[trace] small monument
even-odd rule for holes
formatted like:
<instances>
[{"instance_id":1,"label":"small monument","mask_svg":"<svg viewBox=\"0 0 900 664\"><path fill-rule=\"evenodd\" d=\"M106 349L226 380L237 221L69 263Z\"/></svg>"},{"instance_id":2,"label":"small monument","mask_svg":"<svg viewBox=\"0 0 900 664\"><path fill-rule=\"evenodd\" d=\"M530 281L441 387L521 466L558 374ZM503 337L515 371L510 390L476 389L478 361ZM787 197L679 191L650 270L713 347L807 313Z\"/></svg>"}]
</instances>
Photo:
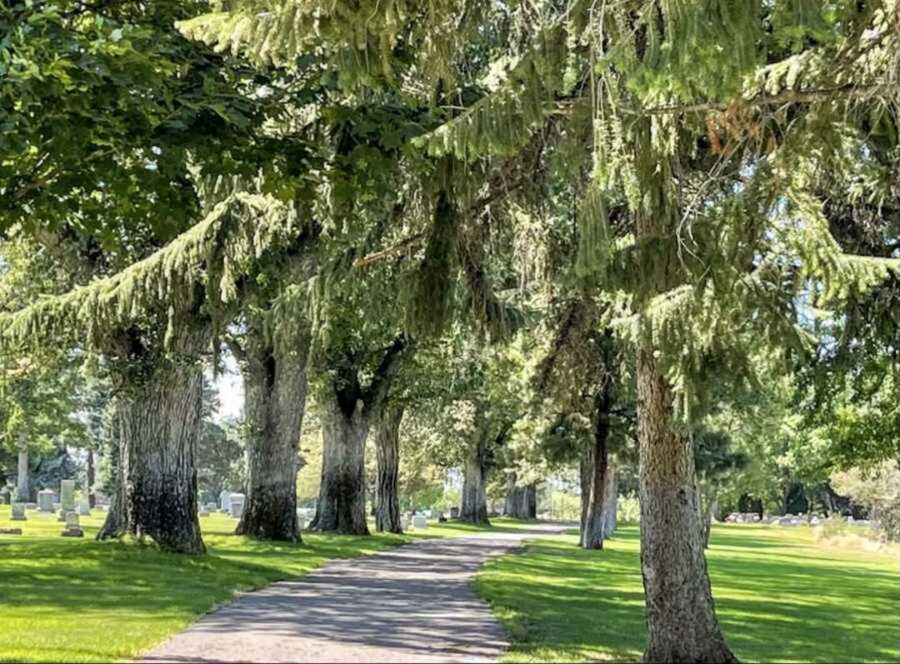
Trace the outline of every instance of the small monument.
<instances>
[{"instance_id":1,"label":"small monument","mask_svg":"<svg viewBox=\"0 0 900 664\"><path fill-rule=\"evenodd\" d=\"M62 533L62 537L83 537L84 535L83 531L80 526L79 517L77 513L73 511L66 512L65 521L65 529Z\"/></svg>"},{"instance_id":2,"label":"small monument","mask_svg":"<svg viewBox=\"0 0 900 664\"><path fill-rule=\"evenodd\" d=\"M234 518L240 519L242 517L245 501L245 494L235 493L230 495L230 515Z\"/></svg>"},{"instance_id":3,"label":"small monument","mask_svg":"<svg viewBox=\"0 0 900 664\"><path fill-rule=\"evenodd\" d=\"M424 515L416 514L412 519L412 525L414 529L419 530L423 530L427 528L427 519Z\"/></svg>"},{"instance_id":4,"label":"small monument","mask_svg":"<svg viewBox=\"0 0 900 664\"><path fill-rule=\"evenodd\" d=\"M11 510L11 521L23 521L27 520L24 503L19 503L13 502Z\"/></svg>"},{"instance_id":5,"label":"small monument","mask_svg":"<svg viewBox=\"0 0 900 664\"><path fill-rule=\"evenodd\" d=\"M54 512L54 503L55 493L49 489L43 489L38 492L38 508L40 512L46 513L50 513Z\"/></svg>"},{"instance_id":6,"label":"small monument","mask_svg":"<svg viewBox=\"0 0 900 664\"><path fill-rule=\"evenodd\" d=\"M199 510L198 511L198 516L201 517L209 517L210 513L205 506L200 506Z\"/></svg>"},{"instance_id":7,"label":"small monument","mask_svg":"<svg viewBox=\"0 0 900 664\"><path fill-rule=\"evenodd\" d=\"M230 513L231 509L231 492L224 490L220 492L219 501L220 499L219 506L222 512Z\"/></svg>"},{"instance_id":8,"label":"small monument","mask_svg":"<svg viewBox=\"0 0 900 664\"><path fill-rule=\"evenodd\" d=\"M68 479L61 481L60 490L60 509L65 512L75 511L75 480Z\"/></svg>"},{"instance_id":9,"label":"small monument","mask_svg":"<svg viewBox=\"0 0 900 664\"><path fill-rule=\"evenodd\" d=\"M4 487L0 492L0 505L5 505L11 503L11 494L8 488Z\"/></svg>"},{"instance_id":10,"label":"small monument","mask_svg":"<svg viewBox=\"0 0 900 664\"><path fill-rule=\"evenodd\" d=\"M78 514L81 516L91 516L91 512L90 503L88 498L84 498L79 502L78 509Z\"/></svg>"}]
</instances>

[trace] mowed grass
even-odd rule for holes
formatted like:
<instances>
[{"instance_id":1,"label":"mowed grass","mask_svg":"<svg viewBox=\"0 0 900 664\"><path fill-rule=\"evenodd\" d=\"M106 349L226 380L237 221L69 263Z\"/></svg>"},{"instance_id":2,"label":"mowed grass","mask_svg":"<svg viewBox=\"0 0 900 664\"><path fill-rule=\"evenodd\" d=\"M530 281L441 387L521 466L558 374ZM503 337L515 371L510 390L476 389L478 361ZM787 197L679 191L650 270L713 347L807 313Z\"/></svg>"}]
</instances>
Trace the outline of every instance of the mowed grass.
<instances>
[{"instance_id":1,"label":"mowed grass","mask_svg":"<svg viewBox=\"0 0 900 664\"><path fill-rule=\"evenodd\" d=\"M742 525L716 526L708 554L709 566L719 619L731 647L742 661L877 662L900 662L900 567L895 556L817 545L809 529ZM568 535L532 541L523 555L506 556L489 563L477 577L476 587L511 633L514 644L506 656L507 661L541 661L634 660L641 656L646 636L637 526L622 527L601 553L576 549L576 537Z\"/></svg>"},{"instance_id":2,"label":"mowed grass","mask_svg":"<svg viewBox=\"0 0 900 664\"><path fill-rule=\"evenodd\" d=\"M27 511L28 522L9 522L10 506L0 506L0 527L23 527L23 536L0 535L0 661L55 662L113 661L133 658L193 622L200 615L233 598L237 591L254 589L282 579L303 575L333 558L359 556L410 540L406 536L384 535L368 537L330 536L303 533L303 545L261 543L232 535L236 522L223 514L200 518L209 554L200 558L167 554L137 543L97 542L92 539L105 517L101 512L82 519L85 539L61 538L62 525L52 516Z\"/></svg>"}]
</instances>

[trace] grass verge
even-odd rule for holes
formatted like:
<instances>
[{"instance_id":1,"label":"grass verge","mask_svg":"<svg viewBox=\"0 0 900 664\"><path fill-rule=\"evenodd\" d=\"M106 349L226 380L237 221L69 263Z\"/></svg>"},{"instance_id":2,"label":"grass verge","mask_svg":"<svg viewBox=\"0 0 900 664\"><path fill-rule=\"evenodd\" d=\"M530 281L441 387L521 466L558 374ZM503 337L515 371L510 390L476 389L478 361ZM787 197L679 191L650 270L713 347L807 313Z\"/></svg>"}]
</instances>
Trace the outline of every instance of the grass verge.
<instances>
[{"instance_id":1,"label":"grass verge","mask_svg":"<svg viewBox=\"0 0 900 664\"><path fill-rule=\"evenodd\" d=\"M0 506L0 527L23 527L23 536L0 535L0 661L47 662L85 662L130 659L192 623L200 615L231 599L236 592L258 588L282 579L300 576L333 559L367 554L410 540L406 536L378 535L367 538L303 533L303 545L264 543L232 535L236 521L220 514L200 518L209 554L200 558L170 554L132 542L97 542L92 540L104 517L102 513L82 519L85 539L61 538L62 524L53 516L28 511L28 522L9 522L10 506Z\"/></svg>"},{"instance_id":2,"label":"grass verge","mask_svg":"<svg viewBox=\"0 0 900 664\"><path fill-rule=\"evenodd\" d=\"M900 568L895 557L878 553L818 546L809 529L736 524L715 527L708 559L718 616L730 645L741 661L872 662L900 661ZM542 538L531 542L523 554L506 556L488 563L476 579L476 590L487 600L509 631L514 643L505 659L512 662L634 660L641 656L646 637L637 526L623 527L602 552L579 550L573 536Z\"/></svg>"}]
</instances>

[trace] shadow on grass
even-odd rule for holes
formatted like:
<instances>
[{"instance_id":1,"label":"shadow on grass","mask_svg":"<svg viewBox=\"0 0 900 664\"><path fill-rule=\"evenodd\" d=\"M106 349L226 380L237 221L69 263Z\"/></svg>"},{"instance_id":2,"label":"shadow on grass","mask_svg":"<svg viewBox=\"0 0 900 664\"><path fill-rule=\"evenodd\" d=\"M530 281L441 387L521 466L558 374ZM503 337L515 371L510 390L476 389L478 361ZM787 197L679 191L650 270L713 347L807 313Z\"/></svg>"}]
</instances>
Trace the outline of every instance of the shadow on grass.
<instances>
[{"instance_id":1,"label":"shadow on grass","mask_svg":"<svg viewBox=\"0 0 900 664\"><path fill-rule=\"evenodd\" d=\"M719 619L732 648L743 661L898 661L900 656L900 571L883 560L861 554L829 555L828 551L812 544L807 533L717 527L709 554L709 565ZM637 527L623 527L601 552L578 550L575 537L534 540L523 555L505 557L487 565L477 580L477 589L507 626L516 642L507 659L528 661L631 659L639 658L646 640Z\"/></svg>"},{"instance_id":2,"label":"shadow on grass","mask_svg":"<svg viewBox=\"0 0 900 664\"><path fill-rule=\"evenodd\" d=\"M35 535L2 542L0 546L0 624L4 625L0 646L3 660L26 661L104 661L131 657L189 624L196 617L230 600L236 591L255 589L275 581L300 576L334 558L354 557L410 540L399 536L358 537L305 534L303 544L265 543L225 534L234 526L225 519L205 531L208 555L195 557L169 554L136 542L93 542L96 527L86 528L86 539L77 540ZM31 523L32 530L40 526L55 534L56 525Z\"/></svg>"}]
</instances>

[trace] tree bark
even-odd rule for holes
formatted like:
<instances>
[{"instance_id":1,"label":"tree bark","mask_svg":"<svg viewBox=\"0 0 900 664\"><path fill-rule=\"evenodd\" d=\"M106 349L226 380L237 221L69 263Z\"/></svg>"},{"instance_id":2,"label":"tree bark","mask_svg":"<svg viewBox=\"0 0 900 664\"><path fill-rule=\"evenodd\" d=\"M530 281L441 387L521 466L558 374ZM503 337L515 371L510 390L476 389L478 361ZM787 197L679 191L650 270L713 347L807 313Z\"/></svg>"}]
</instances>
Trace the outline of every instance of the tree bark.
<instances>
[{"instance_id":1,"label":"tree bark","mask_svg":"<svg viewBox=\"0 0 900 664\"><path fill-rule=\"evenodd\" d=\"M322 470L316 515L309 528L314 530L363 535L369 535L366 519L365 445L373 415L382 412L386 407L391 384L399 368L401 358L407 347L406 337L399 335L385 351L369 385L363 388L359 380L359 367L354 364L352 356L347 355L337 364L335 376L318 401L321 411L323 438L323 453Z\"/></svg>"},{"instance_id":2,"label":"tree bark","mask_svg":"<svg viewBox=\"0 0 900 664\"><path fill-rule=\"evenodd\" d=\"M522 487L516 485L516 476L514 473L508 476L504 510L506 516L525 520L537 518L537 488L535 483Z\"/></svg>"},{"instance_id":3,"label":"tree bark","mask_svg":"<svg viewBox=\"0 0 900 664\"><path fill-rule=\"evenodd\" d=\"M93 448L89 448L87 452L86 483L86 490L88 498L88 504L90 508L96 507L96 498L94 490L95 476L95 452Z\"/></svg>"},{"instance_id":4,"label":"tree bark","mask_svg":"<svg viewBox=\"0 0 900 664\"><path fill-rule=\"evenodd\" d=\"M489 524L486 499L486 487L488 470L487 463L486 436L482 434L478 438L476 442L470 446L464 466L464 478L459 517L460 521L476 524Z\"/></svg>"},{"instance_id":5,"label":"tree bark","mask_svg":"<svg viewBox=\"0 0 900 664\"><path fill-rule=\"evenodd\" d=\"M30 502L30 480L29 453L25 436L20 434L19 439L17 475L17 497L20 502Z\"/></svg>"},{"instance_id":6,"label":"tree bark","mask_svg":"<svg viewBox=\"0 0 900 664\"><path fill-rule=\"evenodd\" d=\"M604 507L606 503L606 493L608 486L609 455L608 444L610 429L610 417L611 399L607 389L603 389L595 398L595 413L592 445L587 451L583 464L582 491L583 498L582 509L581 547L588 549L602 549L605 535ZM584 501L585 488L588 492Z\"/></svg>"},{"instance_id":7,"label":"tree bark","mask_svg":"<svg viewBox=\"0 0 900 664\"><path fill-rule=\"evenodd\" d=\"M323 437L323 454L321 480L316 515L309 529L359 535L368 535L365 504L365 445L369 429L369 419L363 400L358 398L354 403L342 406L341 401L333 390L320 399Z\"/></svg>"},{"instance_id":8,"label":"tree bark","mask_svg":"<svg viewBox=\"0 0 900 664\"><path fill-rule=\"evenodd\" d=\"M604 497L603 518L603 533L604 539L608 539L615 532L617 525L617 509L618 487L615 461L610 455L606 476L606 485Z\"/></svg>"},{"instance_id":9,"label":"tree bark","mask_svg":"<svg viewBox=\"0 0 900 664\"><path fill-rule=\"evenodd\" d=\"M650 351L642 350L638 355L637 378L639 418L641 538L641 565L646 601L648 645L643 659L650 662L737 662L724 639L716 617L703 548L692 441L675 431L672 412L673 398L671 389L657 367Z\"/></svg>"},{"instance_id":10,"label":"tree bark","mask_svg":"<svg viewBox=\"0 0 900 664\"><path fill-rule=\"evenodd\" d=\"M111 452L110 461L113 478L113 487L110 497L110 503L106 518L96 537L99 540L112 539L126 534L128 528L127 517L125 509L125 483L123 475L124 461L124 447L120 423L120 414L123 408L124 399L119 395L112 403L113 412L110 421Z\"/></svg>"},{"instance_id":11,"label":"tree bark","mask_svg":"<svg viewBox=\"0 0 900 664\"><path fill-rule=\"evenodd\" d=\"M403 407L394 405L383 409L376 424L377 484L375 519L377 532L402 533L398 486L399 472L399 431L404 413Z\"/></svg>"},{"instance_id":12,"label":"tree bark","mask_svg":"<svg viewBox=\"0 0 900 664\"><path fill-rule=\"evenodd\" d=\"M197 512L197 484L194 455L201 417L202 364L196 357L205 350L208 339L207 331L183 323L175 333L172 355L144 361L138 380L129 383L121 395L117 412L120 452L120 487L106 523L98 535L99 540L128 533L140 537L149 536L164 550L180 553L196 554L205 553Z\"/></svg>"},{"instance_id":13,"label":"tree bark","mask_svg":"<svg viewBox=\"0 0 900 664\"><path fill-rule=\"evenodd\" d=\"M305 409L307 386L307 365L310 343L308 334L298 334L291 347L278 347L266 339L262 331L251 325L247 343L240 357L245 388L246 448L248 465L247 483L245 487L246 503L235 533L265 540L296 542L301 540L298 526L296 488L299 465L298 449Z\"/></svg>"}]
</instances>

